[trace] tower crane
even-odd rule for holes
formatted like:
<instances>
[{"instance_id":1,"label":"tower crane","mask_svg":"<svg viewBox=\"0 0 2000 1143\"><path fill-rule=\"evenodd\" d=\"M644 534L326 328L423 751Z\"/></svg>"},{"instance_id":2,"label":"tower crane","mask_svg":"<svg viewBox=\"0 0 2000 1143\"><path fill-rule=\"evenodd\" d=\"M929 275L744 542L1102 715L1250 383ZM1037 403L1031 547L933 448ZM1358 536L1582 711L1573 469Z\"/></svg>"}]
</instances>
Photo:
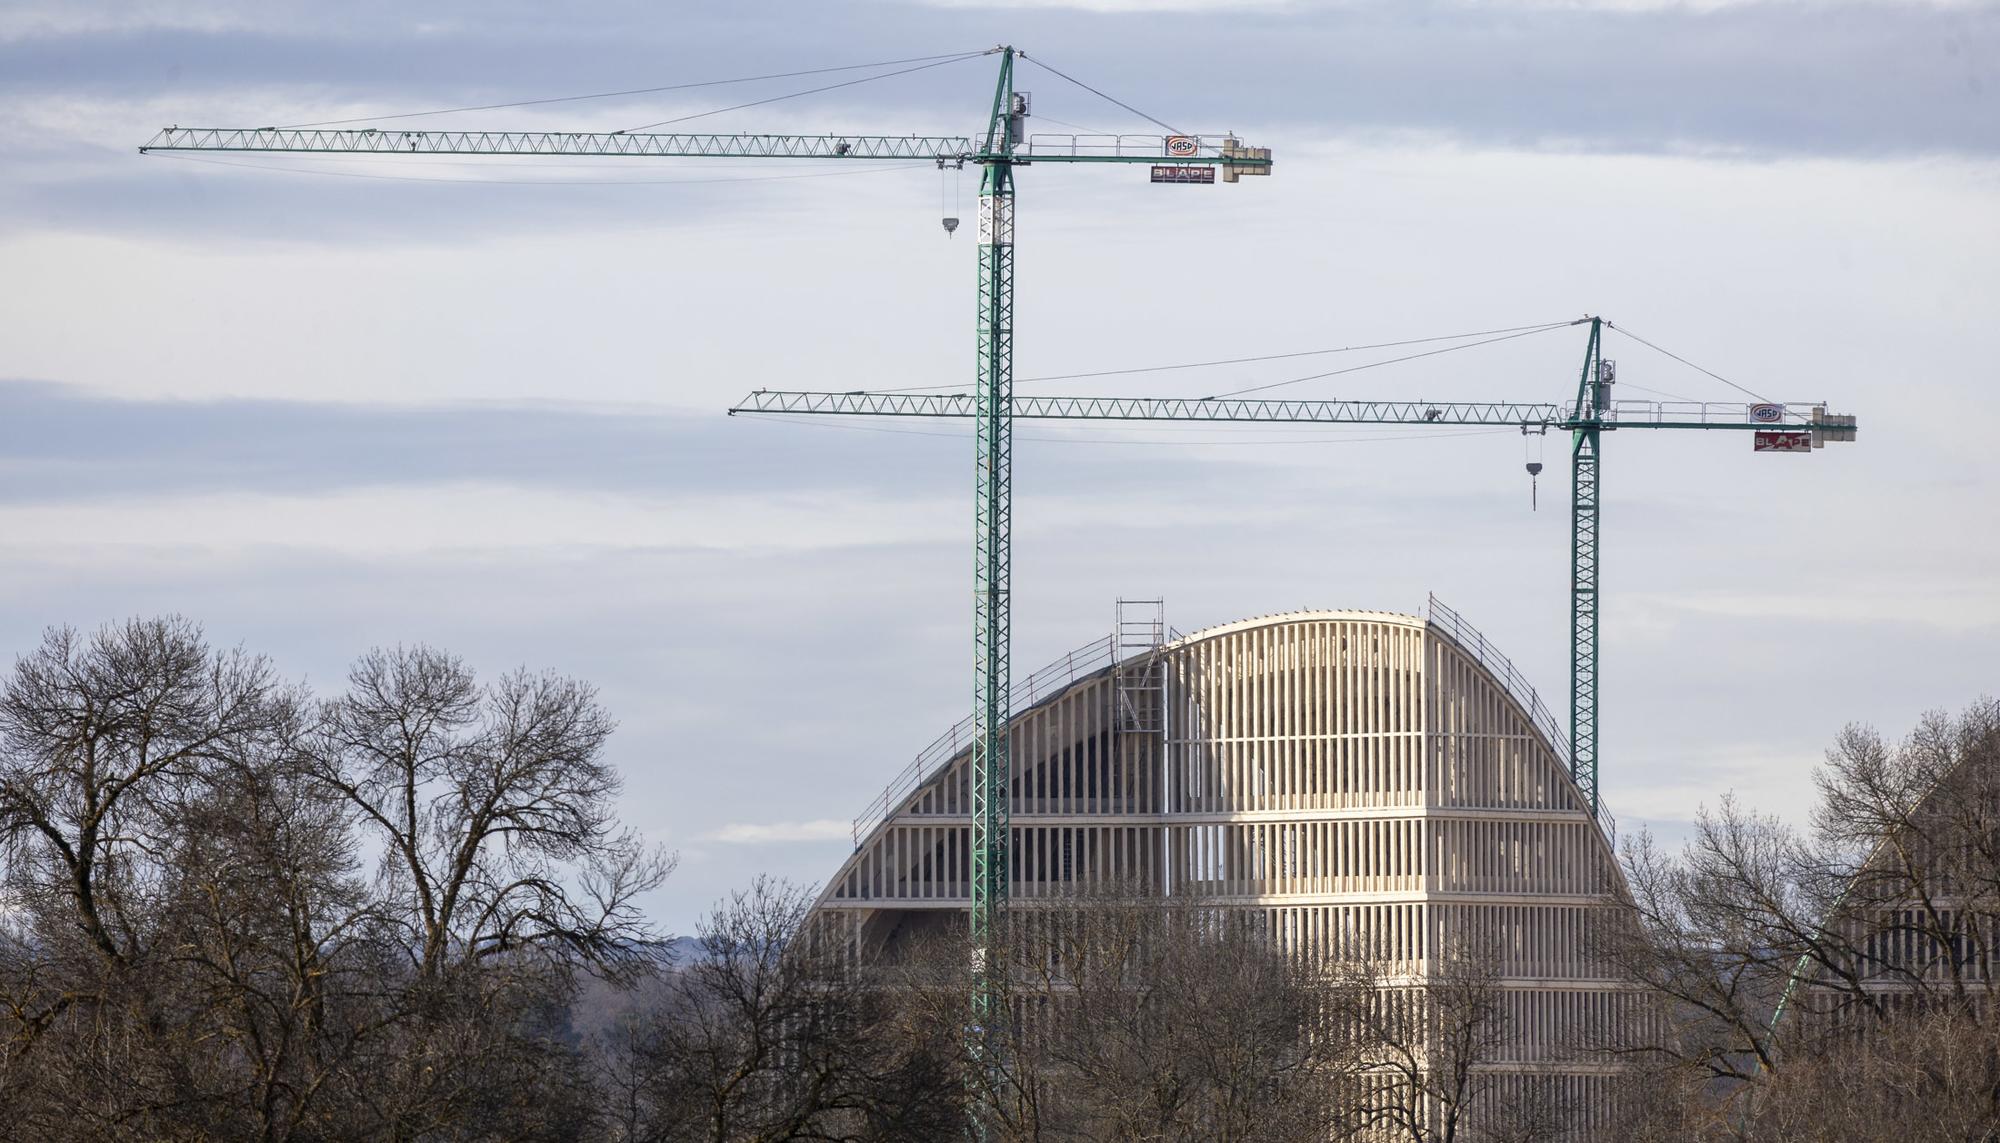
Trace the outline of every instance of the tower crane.
<instances>
[{"instance_id":1,"label":"tower crane","mask_svg":"<svg viewBox=\"0 0 2000 1143\"><path fill-rule=\"evenodd\" d=\"M1604 435L1619 430L1685 430L1750 432L1757 451L1801 452L1856 438L1856 417L1829 413L1823 403L1721 403L1612 401L1616 364L1602 355L1602 331L1616 326L1598 316L1571 323L1590 327L1575 397L1567 403L1520 403L1057 396L1015 398L1011 411L1016 420L1159 421L1458 426L1520 426L1524 432L1569 431L1573 480L1570 593L1570 771L1594 816L1600 809L1598 770L1599 712L1600 518L1599 471ZM974 416L976 400L961 394L779 391L757 390L728 412L939 418Z\"/></svg>"},{"instance_id":2,"label":"tower crane","mask_svg":"<svg viewBox=\"0 0 2000 1143\"><path fill-rule=\"evenodd\" d=\"M974 390L965 412L975 423L975 581L972 931L975 1027L989 1026L999 997L997 978L985 968L1007 893L1007 698L1010 688L1010 559L1015 170L1035 163L1148 164L1153 182L1210 183L1272 173L1271 150L1246 146L1233 135L1027 135L1031 95L1015 88L1015 61L1026 58L1067 81L1082 84L1009 45L940 60L999 55L998 77L984 131L976 136L728 134L382 129L327 129L323 127L163 128L139 152L244 152L341 155L465 155L488 156L866 160L899 159L934 160L940 169L972 163L982 171L978 210L977 353Z\"/></svg>"}]
</instances>

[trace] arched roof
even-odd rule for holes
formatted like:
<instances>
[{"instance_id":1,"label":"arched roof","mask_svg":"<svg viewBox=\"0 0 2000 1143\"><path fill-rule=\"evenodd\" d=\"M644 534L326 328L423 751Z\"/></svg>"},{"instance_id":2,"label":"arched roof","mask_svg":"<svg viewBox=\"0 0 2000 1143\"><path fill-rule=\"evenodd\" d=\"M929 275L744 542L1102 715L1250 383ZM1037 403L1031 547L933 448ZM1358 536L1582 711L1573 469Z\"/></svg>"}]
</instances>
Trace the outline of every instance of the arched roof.
<instances>
[{"instance_id":1,"label":"arched roof","mask_svg":"<svg viewBox=\"0 0 2000 1143\"><path fill-rule=\"evenodd\" d=\"M1163 645L1164 650L1211 638L1266 626L1309 621L1336 621L1371 622L1394 626L1421 628L1428 624L1423 617L1397 612L1358 610L1303 609L1295 611L1272 613L1218 624L1183 635Z\"/></svg>"},{"instance_id":2,"label":"arched roof","mask_svg":"<svg viewBox=\"0 0 2000 1143\"><path fill-rule=\"evenodd\" d=\"M1164 656L1209 641L1266 628L1309 623L1348 622L1422 632L1461 652L1504 702L1519 710L1529 734L1557 759L1556 771L1577 806L1588 805L1567 769L1567 750L1551 718L1508 661L1450 610L1433 600L1430 608L1447 620L1399 612L1364 609L1303 609L1270 613L1216 624L1185 634L1177 633L1145 655ZM879 801L881 812L855 837L857 855L897 820L901 808L967 761L971 744L962 744L946 753L934 754L913 778L894 783ZM1009 715L1012 727L1074 695L1081 688L1103 681L1119 664L1109 663L1073 674L1066 683L1039 694ZM1608 813L1599 813L1597 821L1607 852L1615 850L1615 828ZM1098 652L1103 662L1105 639L1085 646Z\"/></svg>"}]
</instances>

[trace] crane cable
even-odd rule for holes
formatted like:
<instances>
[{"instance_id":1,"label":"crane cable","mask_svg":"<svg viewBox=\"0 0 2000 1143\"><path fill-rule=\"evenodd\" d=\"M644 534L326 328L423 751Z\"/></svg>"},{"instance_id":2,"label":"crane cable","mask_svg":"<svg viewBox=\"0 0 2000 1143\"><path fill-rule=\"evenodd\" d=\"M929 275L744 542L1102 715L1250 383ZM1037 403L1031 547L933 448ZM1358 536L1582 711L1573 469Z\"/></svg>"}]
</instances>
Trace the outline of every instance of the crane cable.
<instances>
[{"instance_id":1,"label":"crane cable","mask_svg":"<svg viewBox=\"0 0 2000 1143\"><path fill-rule=\"evenodd\" d=\"M1175 135L1183 135L1187 133L1108 94L1051 66L1039 58L1024 52L1017 52L1018 56L1066 81L1107 101Z\"/></svg>"},{"instance_id":2,"label":"crane cable","mask_svg":"<svg viewBox=\"0 0 2000 1143\"><path fill-rule=\"evenodd\" d=\"M1375 343L1236 358L1017 378L1016 385L1121 376L1263 362L1478 338L1484 340L1223 393L1201 399L1219 399L1484 345L1577 324L1575 320L1563 321ZM1606 326L1761 401L1767 399L1607 321ZM961 383L952 383L867 390L871 393L892 394L959 388ZM1689 403L1700 403L1682 395L1627 382L1630 388Z\"/></svg>"},{"instance_id":3,"label":"crane cable","mask_svg":"<svg viewBox=\"0 0 2000 1143\"><path fill-rule=\"evenodd\" d=\"M1566 327L1576 323L1565 321L1458 345L1450 346L1364 364L1220 393L1203 399L1210 400L1236 396L1350 373L1530 336L1553 329Z\"/></svg>"},{"instance_id":4,"label":"crane cable","mask_svg":"<svg viewBox=\"0 0 2000 1143\"><path fill-rule=\"evenodd\" d=\"M1016 379L1015 384L1025 384L1119 376L1157 372L1167 372L1216 366L1245 364L1432 343L1518 332L1535 332L1571 323L1565 321L1434 336L1379 343L1327 348L1236 358L1029 377ZM868 390L877 393L900 393L959 387L959 383Z\"/></svg>"},{"instance_id":5,"label":"crane cable","mask_svg":"<svg viewBox=\"0 0 2000 1143\"><path fill-rule=\"evenodd\" d=\"M1647 340L1635 333L1606 320L1605 326L1639 343L1676 361L1725 384L1747 395L1760 402L1767 402L1767 398L1745 387Z\"/></svg>"},{"instance_id":6,"label":"crane cable","mask_svg":"<svg viewBox=\"0 0 2000 1143\"><path fill-rule=\"evenodd\" d=\"M394 120L475 111L482 111L631 96L806 76L937 61L947 62L991 53L992 48L981 51L954 53L752 76L683 83L645 88L420 111L294 124L281 128L288 130Z\"/></svg>"},{"instance_id":7,"label":"crane cable","mask_svg":"<svg viewBox=\"0 0 2000 1143\"><path fill-rule=\"evenodd\" d=\"M804 96L858 85L874 81L912 73L990 54L990 50L957 55L897 70L802 90L738 104L671 118L631 128L621 129L613 134L634 133L733 111L762 106Z\"/></svg>"}]
</instances>

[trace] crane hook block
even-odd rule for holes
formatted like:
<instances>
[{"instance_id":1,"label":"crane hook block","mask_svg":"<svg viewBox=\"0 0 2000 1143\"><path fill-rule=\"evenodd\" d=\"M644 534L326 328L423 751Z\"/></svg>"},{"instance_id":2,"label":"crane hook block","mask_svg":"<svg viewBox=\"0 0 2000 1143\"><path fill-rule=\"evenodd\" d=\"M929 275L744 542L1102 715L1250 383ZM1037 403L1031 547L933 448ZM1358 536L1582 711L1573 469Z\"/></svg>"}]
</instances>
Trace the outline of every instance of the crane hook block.
<instances>
[{"instance_id":1,"label":"crane hook block","mask_svg":"<svg viewBox=\"0 0 2000 1143\"><path fill-rule=\"evenodd\" d=\"M947 216L942 219L943 227L948 236L953 235L958 227L960 221L957 217Z\"/></svg>"}]
</instances>

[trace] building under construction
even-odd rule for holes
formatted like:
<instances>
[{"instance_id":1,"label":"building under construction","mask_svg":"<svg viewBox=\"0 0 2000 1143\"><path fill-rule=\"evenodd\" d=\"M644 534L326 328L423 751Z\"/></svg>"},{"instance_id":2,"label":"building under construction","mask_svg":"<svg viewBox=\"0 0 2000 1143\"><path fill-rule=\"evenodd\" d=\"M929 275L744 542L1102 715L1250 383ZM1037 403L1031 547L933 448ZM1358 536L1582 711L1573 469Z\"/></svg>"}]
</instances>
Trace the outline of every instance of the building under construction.
<instances>
[{"instance_id":1,"label":"building under construction","mask_svg":"<svg viewBox=\"0 0 2000 1143\"><path fill-rule=\"evenodd\" d=\"M1557 725L1509 661L1435 599L1423 615L1314 610L1261 617L1182 635L1165 628L1156 605L1121 604L1116 629L1015 686L1010 727L1009 901L1016 917L1102 888L1244 912L1281 946L1322 963L1365 962L1410 985L1421 985L1457 949L1489 956L1503 998L1508 1045L1487 1062L1486 1099L1559 1101L1580 1137L1589 1137L1613 1070L1577 1046L1594 1031L1645 1023L1644 998L1593 955L1593 934L1624 919L1628 898L1613 854L1614 827L1573 782ZM855 823L855 850L828 883L817 905L821 922L843 931L864 960L885 959L930 933L964 930L971 900L971 728L965 723L936 740Z\"/></svg>"}]
</instances>

